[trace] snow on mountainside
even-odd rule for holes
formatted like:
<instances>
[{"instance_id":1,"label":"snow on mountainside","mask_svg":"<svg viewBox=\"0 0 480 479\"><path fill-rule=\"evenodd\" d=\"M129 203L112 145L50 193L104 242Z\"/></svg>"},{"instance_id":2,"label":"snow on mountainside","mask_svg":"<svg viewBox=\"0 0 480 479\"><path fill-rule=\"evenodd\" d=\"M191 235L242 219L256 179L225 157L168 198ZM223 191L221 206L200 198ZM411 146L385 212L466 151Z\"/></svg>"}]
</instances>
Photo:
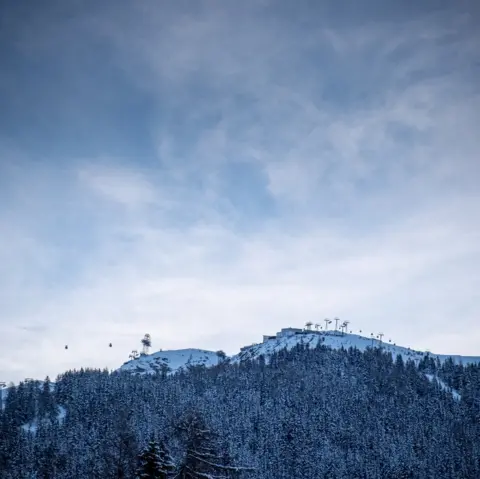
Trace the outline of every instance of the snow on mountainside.
<instances>
[{"instance_id":1,"label":"snow on mountainside","mask_svg":"<svg viewBox=\"0 0 480 479\"><path fill-rule=\"evenodd\" d=\"M264 356L267 362L270 355L283 349L291 349L298 344L304 344L313 348L320 344L334 349L354 347L362 351L370 347L381 347L384 351L392 353L394 357L401 355L404 360L411 359L417 362L428 354L432 357L438 357L442 362L450 356L417 351L404 347L355 334L343 334L339 331L323 331L305 330L293 328L285 328L274 336L265 336L263 343L243 347L239 353L229 358L231 363L238 363L245 360L252 360ZM136 374L152 374L163 371L173 373L189 366L199 365L212 366L216 365L222 360L215 352L196 349L186 349L182 350L161 351L148 355L143 355L136 359L130 360L120 367L118 371L124 371ZM480 363L480 357L457 356L451 356L455 363Z\"/></svg>"},{"instance_id":2,"label":"snow on mountainside","mask_svg":"<svg viewBox=\"0 0 480 479\"><path fill-rule=\"evenodd\" d=\"M0 409L2 409L3 410L5 406L5 401L7 397L8 393L8 389L3 387L1 387L0 390Z\"/></svg>"},{"instance_id":3,"label":"snow on mountainside","mask_svg":"<svg viewBox=\"0 0 480 479\"><path fill-rule=\"evenodd\" d=\"M153 374L164 371L168 373L173 373L190 366L204 365L207 366L213 366L219 363L220 359L216 352L197 349L185 349L181 350L161 351L148 355L141 355L139 358L131 360L123 364L118 371L124 371L136 374Z\"/></svg>"},{"instance_id":4,"label":"snow on mountainside","mask_svg":"<svg viewBox=\"0 0 480 479\"><path fill-rule=\"evenodd\" d=\"M461 396L457 391L450 387L443 381L438 377L436 375L430 374L425 374L425 375L430 382L434 382L435 381L441 388L441 389L445 391L450 392L453 398L458 401L461 400Z\"/></svg>"},{"instance_id":5,"label":"snow on mountainside","mask_svg":"<svg viewBox=\"0 0 480 479\"><path fill-rule=\"evenodd\" d=\"M38 416L30 422L21 426L24 431L32 434L36 434L39 426L42 422L45 424L49 424L51 420L41 419L39 421ZM57 421L60 424L65 420L67 413L66 409L62 406L58 406Z\"/></svg>"},{"instance_id":6,"label":"snow on mountainside","mask_svg":"<svg viewBox=\"0 0 480 479\"><path fill-rule=\"evenodd\" d=\"M303 344L313 348L320 344L335 349L343 348L347 349L351 347L363 351L369 347L381 347L384 351L392 353L393 356L401 355L404 360L411 359L416 361L420 360L428 354L432 357L438 357L442 362L450 356L457 363L480 362L480 357L472 357L440 355L424 352L417 351L386 342L381 342L375 338L369 338L354 334L342 333L339 331L323 331L305 330L290 328L285 328L274 336L265 336L263 342L242 348L240 352L231 358L231 362L235 363L250 359L255 359L262 355L268 360L268 356L285 348L289 350L298 344Z\"/></svg>"}]
</instances>

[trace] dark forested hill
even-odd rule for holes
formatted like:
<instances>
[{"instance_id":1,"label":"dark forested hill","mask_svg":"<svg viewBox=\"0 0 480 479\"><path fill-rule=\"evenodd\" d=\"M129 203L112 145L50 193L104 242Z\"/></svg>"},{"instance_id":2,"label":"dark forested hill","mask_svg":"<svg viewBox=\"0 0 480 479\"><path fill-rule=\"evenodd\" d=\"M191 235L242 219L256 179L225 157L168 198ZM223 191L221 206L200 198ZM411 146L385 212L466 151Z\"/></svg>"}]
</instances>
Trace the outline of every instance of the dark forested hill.
<instances>
[{"instance_id":1,"label":"dark forested hill","mask_svg":"<svg viewBox=\"0 0 480 479\"><path fill-rule=\"evenodd\" d=\"M169 454L177 477L247 477L263 479L322 478L368 479L421 478L480 478L480 367L476 365L457 365L448 360L442 363L427 356L418 365L375 348L361 352L355 349L331 350L319 344L313 349L300 345L290 350L273 353L267 365L262 358L235 364L225 362L211 368L194 366L173 375L135 376L127 373L86 370L66 373L58 377L53 388L50 383L27 382L10 389L0 414L0 478L134 478L138 467L149 454L139 456L150 441L150 450L155 451L155 441Z\"/></svg>"}]
</instances>

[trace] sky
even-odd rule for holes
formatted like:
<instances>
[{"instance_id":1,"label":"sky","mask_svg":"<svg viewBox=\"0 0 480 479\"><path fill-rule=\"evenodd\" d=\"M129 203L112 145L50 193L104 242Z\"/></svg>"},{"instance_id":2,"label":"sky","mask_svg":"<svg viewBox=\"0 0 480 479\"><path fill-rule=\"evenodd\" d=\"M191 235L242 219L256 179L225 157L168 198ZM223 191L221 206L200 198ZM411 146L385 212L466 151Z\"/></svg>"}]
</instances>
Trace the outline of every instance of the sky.
<instances>
[{"instance_id":1,"label":"sky","mask_svg":"<svg viewBox=\"0 0 480 479\"><path fill-rule=\"evenodd\" d=\"M240 347L261 340L262 335L335 316L349 320L352 331L381 332L398 344L445 354L480 355L480 131L480 8L477 1L392 1L268 0L128 1L124 0L19 2L7 0L0 3L0 338L0 382L43 377L79 367L119 368L146 332L152 335L153 350L195 347L237 353Z\"/></svg>"}]
</instances>

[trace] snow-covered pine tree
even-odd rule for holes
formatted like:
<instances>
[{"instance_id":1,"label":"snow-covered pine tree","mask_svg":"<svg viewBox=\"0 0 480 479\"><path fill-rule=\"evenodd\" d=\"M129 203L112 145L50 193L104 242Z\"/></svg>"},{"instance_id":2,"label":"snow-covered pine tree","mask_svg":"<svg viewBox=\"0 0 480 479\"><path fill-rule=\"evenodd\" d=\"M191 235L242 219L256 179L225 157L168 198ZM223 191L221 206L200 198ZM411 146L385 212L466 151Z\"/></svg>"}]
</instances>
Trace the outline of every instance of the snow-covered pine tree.
<instances>
[{"instance_id":1,"label":"snow-covered pine tree","mask_svg":"<svg viewBox=\"0 0 480 479\"><path fill-rule=\"evenodd\" d=\"M164 440L159 441L158 449L159 453L158 455L160 462L162 475L158 476L162 479L166 479L172 476L176 469L175 464Z\"/></svg>"},{"instance_id":2,"label":"snow-covered pine tree","mask_svg":"<svg viewBox=\"0 0 480 479\"><path fill-rule=\"evenodd\" d=\"M51 420L55 420L58 414L58 409L56 405L54 396L51 391L51 382L48 376L47 376L41 387L42 388L39 395L38 400L38 414L41 418L45 418Z\"/></svg>"},{"instance_id":3,"label":"snow-covered pine tree","mask_svg":"<svg viewBox=\"0 0 480 479\"><path fill-rule=\"evenodd\" d=\"M214 434L207 426L202 418L197 414L189 414L177 427L179 431L183 436L186 442L186 450L184 459L175 478L181 479L227 479L239 477L241 473L251 471L251 469L238 467L228 464L225 460L228 456L219 452Z\"/></svg>"},{"instance_id":4,"label":"snow-covered pine tree","mask_svg":"<svg viewBox=\"0 0 480 479\"><path fill-rule=\"evenodd\" d=\"M166 446L164 441L157 442L152 438L144 451L139 456L139 466L136 475L138 479L166 479L171 478L175 470L175 465Z\"/></svg>"}]
</instances>

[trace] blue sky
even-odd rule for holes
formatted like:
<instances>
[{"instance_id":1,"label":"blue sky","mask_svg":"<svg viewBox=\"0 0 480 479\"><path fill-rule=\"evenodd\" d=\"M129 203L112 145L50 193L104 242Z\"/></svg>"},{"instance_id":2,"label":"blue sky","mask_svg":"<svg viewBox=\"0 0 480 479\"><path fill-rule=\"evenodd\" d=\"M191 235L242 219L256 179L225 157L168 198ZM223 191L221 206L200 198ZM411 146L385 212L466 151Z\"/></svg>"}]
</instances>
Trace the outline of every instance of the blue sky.
<instances>
[{"instance_id":1,"label":"blue sky","mask_svg":"<svg viewBox=\"0 0 480 479\"><path fill-rule=\"evenodd\" d=\"M270 332L335 315L350 320L354 331L383 332L399 344L444 353L479 354L480 334L480 225L479 221L480 125L480 12L475 2L394 2L272 1L124 2L64 2L51 0L34 7L5 1L0 8L0 313L0 381L54 375L72 366L118 367L148 331L156 348L198 347L232 352Z\"/></svg>"}]
</instances>

